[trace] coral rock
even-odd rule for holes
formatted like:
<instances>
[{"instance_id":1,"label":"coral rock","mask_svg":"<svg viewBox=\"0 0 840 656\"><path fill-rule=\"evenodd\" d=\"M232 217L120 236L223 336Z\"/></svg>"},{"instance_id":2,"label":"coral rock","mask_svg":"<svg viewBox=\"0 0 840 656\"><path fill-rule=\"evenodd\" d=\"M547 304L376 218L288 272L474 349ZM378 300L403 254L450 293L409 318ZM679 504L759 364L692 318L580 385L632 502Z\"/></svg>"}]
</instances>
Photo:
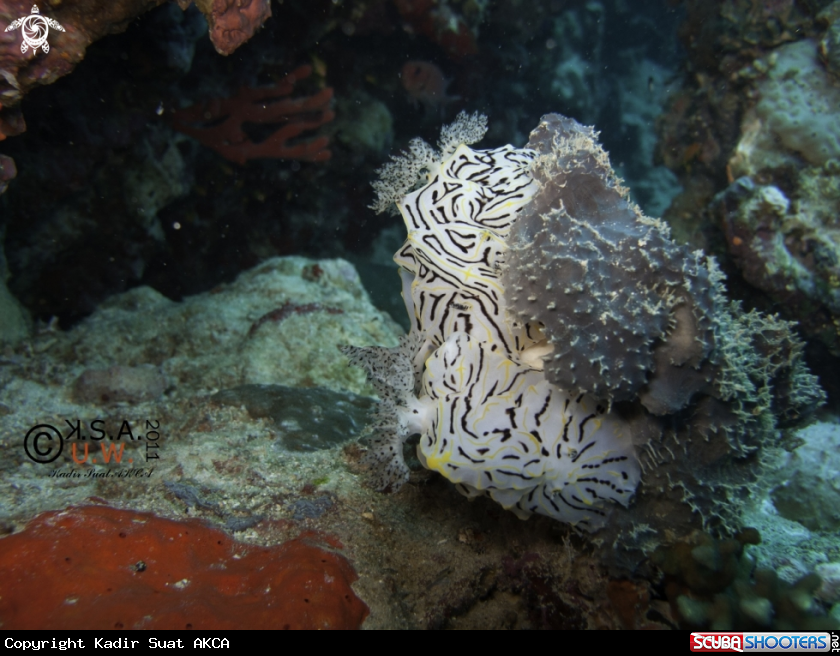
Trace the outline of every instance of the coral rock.
<instances>
[{"instance_id":1,"label":"coral rock","mask_svg":"<svg viewBox=\"0 0 840 656\"><path fill-rule=\"evenodd\" d=\"M238 47L249 40L257 30L271 15L270 0L197 0L196 4L208 21L210 38L217 51L223 55L228 55L235 51Z\"/></svg>"},{"instance_id":2,"label":"coral rock","mask_svg":"<svg viewBox=\"0 0 840 656\"><path fill-rule=\"evenodd\" d=\"M20 30L0 34L0 69L3 73L0 83L0 99L5 104L16 104L34 86L51 83L71 72L84 57L88 46L104 36L124 31L136 17L161 4L164 0L76 0L42 6L43 15L55 20L64 27L65 32L49 31L48 41L55 56L37 56L31 48L25 53L21 52L22 35ZM0 24L8 25L14 20L31 13L32 0L9 0L0 4Z\"/></svg>"},{"instance_id":3,"label":"coral rock","mask_svg":"<svg viewBox=\"0 0 840 656\"><path fill-rule=\"evenodd\" d=\"M350 585L357 577L349 563L330 545L307 536L270 548L236 542L224 533L194 520L179 522L148 514L95 505L42 514L31 522L24 531L0 540L0 580L4 581L0 607L0 625L5 629L102 629L125 628L166 629L263 629L267 628L324 629L358 628L369 612L366 605L356 597Z\"/></svg>"},{"instance_id":4,"label":"coral rock","mask_svg":"<svg viewBox=\"0 0 840 656\"><path fill-rule=\"evenodd\" d=\"M164 0L66 0L42 5L43 15L58 22L66 31L50 31L47 43L58 56L40 57L31 49L21 53L22 36L20 31L0 33L0 100L6 104L17 104L31 88L43 84L50 84L72 71L85 56L86 50L92 43L107 35L123 32L134 19L157 6L163 4ZM271 14L269 0L199 0L195 2L208 20L210 37L218 53L229 55L249 39ZM0 24L9 25L13 20L31 14L32 0L6 0L0 6ZM182 10L187 8L189 1L178 0Z\"/></svg>"},{"instance_id":5,"label":"coral rock","mask_svg":"<svg viewBox=\"0 0 840 656\"><path fill-rule=\"evenodd\" d=\"M75 382L73 390L75 400L80 402L109 403L123 402L136 403L157 399L164 393L166 386L166 379L155 366L149 365L131 367L115 365L106 369L86 369Z\"/></svg>"},{"instance_id":6,"label":"coral rock","mask_svg":"<svg viewBox=\"0 0 840 656\"><path fill-rule=\"evenodd\" d=\"M715 198L710 207L723 229L730 255L746 281L769 296L790 317L798 320L803 332L820 340L835 354L840 353L840 234L836 224L837 211L840 206L840 166L834 161L823 167L803 167L795 173L785 172L778 176L778 186L757 184L749 177L741 177ZM783 192L780 185L786 185L789 191Z\"/></svg>"},{"instance_id":7,"label":"coral rock","mask_svg":"<svg viewBox=\"0 0 840 656\"><path fill-rule=\"evenodd\" d=\"M13 159L5 155L0 155L0 194L4 193L8 186L9 182L17 176L17 170L16 165Z\"/></svg>"}]
</instances>

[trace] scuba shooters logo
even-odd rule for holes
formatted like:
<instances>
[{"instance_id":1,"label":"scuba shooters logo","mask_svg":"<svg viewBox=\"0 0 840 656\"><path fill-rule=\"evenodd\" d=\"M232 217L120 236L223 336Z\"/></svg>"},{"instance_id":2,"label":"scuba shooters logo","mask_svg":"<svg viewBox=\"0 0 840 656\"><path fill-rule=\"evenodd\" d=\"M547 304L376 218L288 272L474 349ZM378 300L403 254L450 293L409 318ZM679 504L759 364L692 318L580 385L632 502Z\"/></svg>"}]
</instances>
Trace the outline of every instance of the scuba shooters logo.
<instances>
[{"instance_id":1,"label":"scuba shooters logo","mask_svg":"<svg viewBox=\"0 0 840 656\"><path fill-rule=\"evenodd\" d=\"M124 418L117 430L110 430L105 421L97 419L88 423L76 418L73 422L64 419L66 428L63 434L55 425L44 423L35 425L26 434L23 441L24 451L29 459L40 464L49 464L59 459L64 451L66 442L70 442L70 457L75 465L118 464L133 464L138 450L143 449L139 455L147 462L160 459L160 421L156 419L146 419L133 423ZM126 444L136 444L137 448L126 453ZM72 477L79 476L74 471L65 475ZM99 449L95 446L98 441Z\"/></svg>"},{"instance_id":2,"label":"scuba shooters logo","mask_svg":"<svg viewBox=\"0 0 840 656\"><path fill-rule=\"evenodd\" d=\"M30 47L35 54L40 46L44 53L49 53L50 46L47 40L50 27L61 32L66 31L58 22L51 18L40 15L37 5L33 5L30 15L19 18L13 21L4 31L9 32L20 28L22 33L21 52L25 54Z\"/></svg>"},{"instance_id":3,"label":"scuba shooters logo","mask_svg":"<svg viewBox=\"0 0 840 656\"><path fill-rule=\"evenodd\" d=\"M832 635L826 632L789 631L791 632L766 632L762 633L732 632L694 632L690 634L690 651L695 652L775 652L792 653L827 652L831 651Z\"/></svg>"},{"instance_id":4,"label":"scuba shooters logo","mask_svg":"<svg viewBox=\"0 0 840 656\"><path fill-rule=\"evenodd\" d=\"M743 652L743 634L737 633L691 633L691 651L696 652Z\"/></svg>"}]
</instances>

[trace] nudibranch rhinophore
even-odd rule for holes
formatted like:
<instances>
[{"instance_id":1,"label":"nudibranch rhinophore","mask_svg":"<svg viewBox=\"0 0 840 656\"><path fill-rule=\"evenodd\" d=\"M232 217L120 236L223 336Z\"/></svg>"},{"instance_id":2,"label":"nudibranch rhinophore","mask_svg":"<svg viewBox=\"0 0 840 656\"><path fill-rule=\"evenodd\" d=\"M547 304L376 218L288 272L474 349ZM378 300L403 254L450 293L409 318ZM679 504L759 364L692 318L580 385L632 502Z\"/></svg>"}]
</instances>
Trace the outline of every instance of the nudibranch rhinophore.
<instances>
[{"instance_id":1,"label":"nudibranch rhinophore","mask_svg":"<svg viewBox=\"0 0 840 656\"><path fill-rule=\"evenodd\" d=\"M395 203L407 226L408 238L396 254L412 331L395 350L381 347L343 347L352 363L365 368L380 397L366 461L374 466L376 488L396 490L409 478L401 447L408 437L419 433L418 457L424 466L442 474L468 496L486 495L524 519L537 512L594 532L603 525L614 501L627 507L640 480L640 465L629 427L592 394L569 394L547 380L543 372L543 359L551 350L539 324L517 319L508 312L501 278L507 253L509 230L539 187L530 172L536 152L509 146L485 151L468 148L482 138L487 126L483 116L463 114L442 132L438 151L419 140L412 142L410 152L380 170L375 209L383 210Z\"/></svg>"}]
</instances>

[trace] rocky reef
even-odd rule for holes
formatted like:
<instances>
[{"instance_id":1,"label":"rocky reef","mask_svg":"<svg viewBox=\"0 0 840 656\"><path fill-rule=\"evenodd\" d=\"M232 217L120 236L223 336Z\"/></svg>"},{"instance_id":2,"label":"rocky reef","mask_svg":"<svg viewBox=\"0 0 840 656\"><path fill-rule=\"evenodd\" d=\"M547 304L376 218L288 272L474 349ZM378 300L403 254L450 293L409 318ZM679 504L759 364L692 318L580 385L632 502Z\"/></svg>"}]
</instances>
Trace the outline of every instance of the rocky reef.
<instances>
[{"instance_id":1,"label":"rocky reef","mask_svg":"<svg viewBox=\"0 0 840 656\"><path fill-rule=\"evenodd\" d=\"M52 542L56 533L42 521L66 511L63 527L79 526L78 539L69 531L66 544L75 544L92 525L107 531L95 543L110 550L114 541L137 549L137 561L116 561L118 571L106 570L98 581L107 590L116 580L127 583L119 613L131 623L143 574L121 568L142 561L159 571L155 582L175 584L194 572L184 561L192 549L201 565L209 562L200 541L182 540L173 559L180 567L163 571L162 559L145 560L156 540L124 529L143 529L130 520L147 519L147 526L210 537L239 554L254 548L257 568L290 542L306 556L309 545L347 560L358 575L352 591L371 609L363 628L601 628L673 625L670 610L644 580L612 584L585 542L552 519L536 517L526 523L487 500L468 504L446 480L412 462L411 481L397 494L387 495L371 490L357 441L374 390L365 385L362 372L347 366L336 347L339 343L397 344L398 326L373 306L348 262L294 258L272 259L230 284L176 303L147 288L119 295L73 330L43 329L0 357L0 541L20 535L3 553L4 564L27 554L36 534ZM101 440L80 440L63 421L55 425L68 439L53 463L30 460L22 446L35 418L79 418L84 436L97 418L116 435L125 420L137 439L105 440L105 446L124 444L122 459L101 460ZM127 401L125 370L77 393L78 380L91 370L100 371L110 363L124 368L155 367L167 380L162 396L153 383ZM237 580L245 598L264 599L264 587L245 575ZM158 425L157 457L147 459L146 419ZM59 551L56 575L90 563ZM200 571L194 583L213 596L217 580ZM193 618L224 622L224 614L198 613ZM83 459L85 442L92 447L86 462L75 462ZM94 504L97 512L68 509ZM341 566L343 581L354 578ZM0 619L11 626L4 607ZM104 519L85 521L89 513ZM336 553L336 538L345 548ZM91 587L76 587L87 596Z\"/></svg>"},{"instance_id":2,"label":"rocky reef","mask_svg":"<svg viewBox=\"0 0 840 656\"><path fill-rule=\"evenodd\" d=\"M12 22L32 15L32 1L8 0L0 8L0 562L27 574L11 609L0 602L0 624L41 627L38 605L58 621L92 608L115 626L137 623L136 605L148 592L174 602L155 616L158 625L249 626L253 619L283 629L267 607L279 603L251 573L263 569L298 593L283 610L297 625L384 628L690 628L777 629L836 628L840 619L836 399L840 397L837 90L840 83L840 2L828 0L626 2L622 0L195 0L44 0L36 3L49 28L48 48L29 48ZM39 576L24 555L44 545L49 577ZM478 117L437 134L459 111L488 113L489 126ZM391 151L408 151L380 172L372 213L370 182ZM89 560L62 553L84 542L98 547ZM243 606L226 608L231 582L242 592ZM103 552L131 554L132 560L94 561ZM324 592L288 577L287 563ZM372 407L375 430L357 443ZM831 403L812 414L821 396L814 373ZM82 581L76 572L93 568L103 575ZM237 576L218 579L214 567L226 567ZM178 615L179 599L195 611Z\"/></svg>"},{"instance_id":3,"label":"rocky reef","mask_svg":"<svg viewBox=\"0 0 840 656\"><path fill-rule=\"evenodd\" d=\"M686 84L659 121L661 158L680 178L685 188L665 216L680 238L714 253L748 307L779 311L784 318L796 320L810 341L808 347L825 385L833 391L837 385L833 365L822 367L818 362L833 362L840 351L837 304L839 251L836 220L838 205L837 159L840 147L836 116L838 98L837 35L840 30L840 3L822 0L812 3L775 3L760 5L741 1L717 8L700 2L685 2L688 12L681 32L687 47Z\"/></svg>"}]
</instances>

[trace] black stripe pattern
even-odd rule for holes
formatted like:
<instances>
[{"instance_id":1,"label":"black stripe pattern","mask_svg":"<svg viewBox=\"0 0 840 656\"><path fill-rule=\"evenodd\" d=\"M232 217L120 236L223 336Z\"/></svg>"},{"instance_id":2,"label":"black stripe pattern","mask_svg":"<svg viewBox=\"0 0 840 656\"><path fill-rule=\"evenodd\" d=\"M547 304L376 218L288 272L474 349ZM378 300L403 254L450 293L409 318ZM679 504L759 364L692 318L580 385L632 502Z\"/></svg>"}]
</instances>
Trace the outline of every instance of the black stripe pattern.
<instances>
[{"instance_id":1,"label":"black stripe pattern","mask_svg":"<svg viewBox=\"0 0 840 656\"><path fill-rule=\"evenodd\" d=\"M454 333L427 359L422 392L435 403L428 415L431 422L419 441L418 455L425 466L444 475L468 496L485 494L523 518L537 512L591 531L603 526L612 501L627 506L640 479L640 469L626 424L611 414L593 397L586 395L571 397L548 382L542 372L516 363L466 333Z\"/></svg>"},{"instance_id":2,"label":"black stripe pattern","mask_svg":"<svg viewBox=\"0 0 840 656\"><path fill-rule=\"evenodd\" d=\"M454 332L464 332L482 340L499 344L508 356L518 360L518 353L542 340L542 333L538 330L528 331L524 324L508 325L503 289L499 280L507 249L506 240L513 222L536 191L536 186L529 173L533 152L507 146L493 150L477 152L462 144L431 173L428 184L403 198L397 205L407 227L408 238L394 258L403 271L403 295L414 329L429 348L418 353L417 372L422 372L422 362L432 348L439 346Z\"/></svg>"},{"instance_id":3,"label":"black stripe pattern","mask_svg":"<svg viewBox=\"0 0 840 656\"><path fill-rule=\"evenodd\" d=\"M372 430L376 433L366 460L377 472L375 482L379 489L396 489L409 477L401 452L403 442L411 433L421 433L417 454L424 466L442 474L469 496L485 494L523 518L537 512L591 531L603 526L612 502L628 505L641 475L628 427L590 395L570 396L546 380L540 359L547 347L541 324L509 319L500 277L508 249L507 238L512 225L537 188L529 170L536 153L509 147L477 152L462 144L448 152L440 163L426 163L429 183L397 201L409 236L394 258L401 268L403 295L412 324L411 334L397 349L345 348L353 363L365 367L382 400Z\"/></svg>"}]
</instances>

